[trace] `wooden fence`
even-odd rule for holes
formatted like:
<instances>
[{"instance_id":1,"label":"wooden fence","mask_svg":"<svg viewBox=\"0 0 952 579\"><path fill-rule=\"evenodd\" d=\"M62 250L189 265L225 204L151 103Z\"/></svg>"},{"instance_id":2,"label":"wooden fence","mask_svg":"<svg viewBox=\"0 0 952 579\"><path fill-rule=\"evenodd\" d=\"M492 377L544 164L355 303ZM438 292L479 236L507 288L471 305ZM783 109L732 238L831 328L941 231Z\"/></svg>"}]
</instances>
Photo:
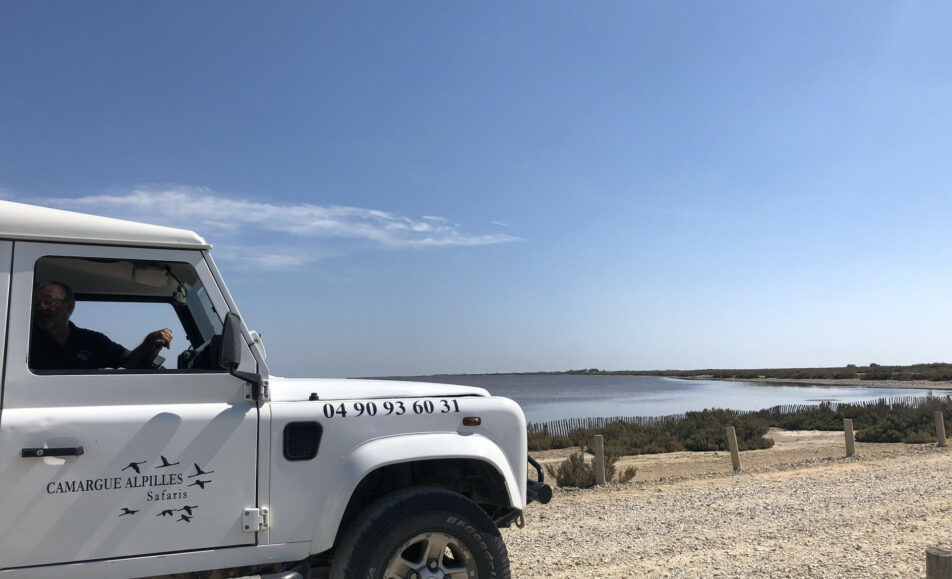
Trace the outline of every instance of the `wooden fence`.
<instances>
[{"instance_id":1,"label":"wooden fence","mask_svg":"<svg viewBox=\"0 0 952 579\"><path fill-rule=\"evenodd\" d=\"M540 433L547 433L552 436L567 436L572 431L578 429L601 429L611 423L618 422L648 426L668 422L682 420L685 414L675 414L660 416L625 416L597 417L566 419L537 423L531 423L527 425L529 435ZM803 410L814 409L818 406L825 405L835 411L840 404L847 404L860 407L870 407L883 404L891 406L914 406L932 400L949 399L950 395L942 396L905 396L885 398L858 402L847 402L841 403L824 401L817 404L778 405L764 410L775 414L792 414ZM762 411L735 411L739 414Z\"/></svg>"},{"instance_id":2,"label":"wooden fence","mask_svg":"<svg viewBox=\"0 0 952 579\"><path fill-rule=\"evenodd\" d=\"M541 423L529 423L527 427L530 435L536 433L547 433L553 436L567 436L569 432L578 429L601 429L613 422L622 422L647 426L651 425L680 420L684 418L684 414L649 417L641 416L629 416L595 417L557 420Z\"/></svg>"},{"instance_id":3,"label":"wooden fence","mask_svg":"<svg viewBox=\"0 0 952 579\"><path fill-rule=\"evenodd\" d=\"M885 397L872 400L853 402L841 402L821 401L817 404L779 405L765 409L765 411L781 414L792 414L805 410L817 408L819 406L829 406L832 410L836 410L840 404L844 404L864 408L881 405L896 406L914 406L932 400L944 400L949 398L949 395L941 396L911 396ZM745 414L751 412L761 412L759 411L739 411L738 414Z\"/></svg>"}]
</instances>

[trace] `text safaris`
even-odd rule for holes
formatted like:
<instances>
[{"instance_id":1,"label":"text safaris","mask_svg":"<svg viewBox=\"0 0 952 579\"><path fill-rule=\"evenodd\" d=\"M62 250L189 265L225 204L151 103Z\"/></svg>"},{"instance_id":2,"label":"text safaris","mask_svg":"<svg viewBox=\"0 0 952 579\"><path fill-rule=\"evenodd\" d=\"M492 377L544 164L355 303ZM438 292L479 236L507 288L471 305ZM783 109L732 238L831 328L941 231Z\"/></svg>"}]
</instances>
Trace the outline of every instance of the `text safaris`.
<instances>
[{"instance_id":1,"label":"text safaris","mask_svg":"<svg viewBox=\"0 0 952 579\"><path fill-rule=\"evenodd\" d=\"M156 501L188 499L188 492L183 490L182 491L170 492L163 489L160 493L148 491L146 495L146 501L151 502Z\"/></svg>"}]
</instances>

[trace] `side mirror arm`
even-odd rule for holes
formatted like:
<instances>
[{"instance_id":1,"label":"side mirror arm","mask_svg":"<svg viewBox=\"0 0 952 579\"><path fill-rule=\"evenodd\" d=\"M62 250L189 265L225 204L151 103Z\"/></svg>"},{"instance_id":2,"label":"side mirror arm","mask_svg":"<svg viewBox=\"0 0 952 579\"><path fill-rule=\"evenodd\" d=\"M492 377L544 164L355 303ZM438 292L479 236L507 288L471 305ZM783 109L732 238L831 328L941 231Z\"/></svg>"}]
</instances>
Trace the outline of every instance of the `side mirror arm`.
<instances>
[{"instance_id":1,"label":"side mirror arm","mask_svg":"<svg viewBox=\"0 0 952 579\"><path fill-rule=\"evenodd\" d=\"M268 398L267 386L260 374L235 370L231 370L230 374L238 378L251 384L252 392L252 399L256 401L266 401Z\"/></svg>"}]
</instances>

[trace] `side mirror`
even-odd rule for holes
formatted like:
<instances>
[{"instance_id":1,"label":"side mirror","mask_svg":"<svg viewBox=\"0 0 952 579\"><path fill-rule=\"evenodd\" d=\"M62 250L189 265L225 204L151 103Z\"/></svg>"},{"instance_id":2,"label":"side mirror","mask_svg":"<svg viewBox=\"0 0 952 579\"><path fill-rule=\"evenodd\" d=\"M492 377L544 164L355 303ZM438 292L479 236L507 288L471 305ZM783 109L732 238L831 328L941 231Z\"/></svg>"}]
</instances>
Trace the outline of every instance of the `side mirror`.
<instances>
[{"instance_id":1,"label":"side mirror","mask_svg":"<svg viewBox=\"0 0 952 579\"><path fill-rule=\"evenodd\" d=\"M220 355L219 366L223 369L233 372L239 367L241 358L241 339L240 318L235 312L229 312L226 316L223 328L222 342Z\"/></svg>"},{"instance_id":2,"label":"side mirror","mask_svg":"<svg viewBox=\"0 0 952 579\"><path fill-rule=\"evenodd\" d=\"M259 374L246 372L237 370L240 364L243 343L240 318L235 312L229 312L226 316L223 328L219 365L222 369L227 370L230 374L251 384L252 388L251 397L257 401L266 400L268 396L263 379Z\"/></svg>"}]
</instances>

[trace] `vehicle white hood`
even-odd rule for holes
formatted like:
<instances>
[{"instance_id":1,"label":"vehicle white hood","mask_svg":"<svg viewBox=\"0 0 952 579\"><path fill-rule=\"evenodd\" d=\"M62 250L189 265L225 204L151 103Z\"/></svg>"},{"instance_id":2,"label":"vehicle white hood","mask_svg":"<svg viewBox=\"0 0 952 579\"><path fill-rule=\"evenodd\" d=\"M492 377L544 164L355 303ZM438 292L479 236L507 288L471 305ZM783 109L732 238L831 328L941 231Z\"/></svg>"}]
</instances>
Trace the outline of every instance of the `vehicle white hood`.
<instances>
[{"instance_id":1,"label":"vehicle white hood","mask_svg":"<svg viewBox=\"0 0 952 579\"><path fill-rule=\"evenodd\" d=\"M271 402L280 402L308 400L312 394L316 394L319 400L393 398L412 398L470 396L488 397L492 395L486 390L478 387L419 382L384 380L350 379L315 379L285 378L270 376L269 380L270 398Z\"/></svg>"}]
</instances>

